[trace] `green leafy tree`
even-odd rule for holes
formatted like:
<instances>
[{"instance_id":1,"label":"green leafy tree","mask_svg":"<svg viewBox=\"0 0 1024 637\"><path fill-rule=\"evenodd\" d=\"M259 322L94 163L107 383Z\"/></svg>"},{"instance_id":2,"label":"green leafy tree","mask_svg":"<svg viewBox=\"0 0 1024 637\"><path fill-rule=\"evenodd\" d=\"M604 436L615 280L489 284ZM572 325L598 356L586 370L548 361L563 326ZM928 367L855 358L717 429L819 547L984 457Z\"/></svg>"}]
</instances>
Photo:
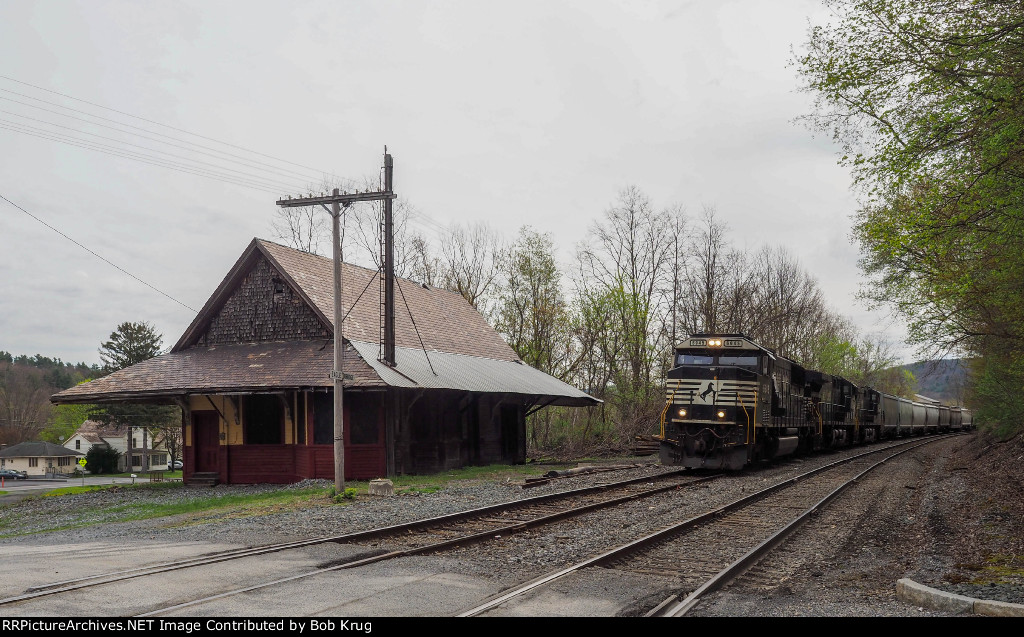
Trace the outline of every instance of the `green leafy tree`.
<instances>
[{"instance_id":1,"label":"green leafy tree","mask_svg":"<svg viewBox=\"0 0 1024 637\"><path fill-rule=\"evenodd\" d=\"M820 334L807 344L807 356L798 360L807 367L842 377L861 387L870 387L885 393L912 398L916 384L914 376L910 371L902 368L889 343L879 336L855 337L848 338L830 334Z\"/></svg>"},{"instance_id":2,"label":"green leafy tree","mask_svg":"<svg viewBox=\"0 0 1024 637\"><path fill-rule=\"evenodd\" d=\"M855 382L854 376L855 362L858 354L856 346L849 340L831 334L817 335L811 345L811 356L800 361L807 367L830 374L841 376Z\"/></svg>"},{"instance_id":3,"label":"green leafy tree","mask_svg":"<svg viewBox=\"0 0 1024 637\"><path fill-rule=\"evenodd\" d=\"M1019 431L1019 424L1024 422L1024 403L1018 398L1024 385L1024 359L1019 356L993 354L972 360L970 366L970 376L973 381L968 390L968 400L971 405L976 405L974 412L975 425L985 426L995 431L997 435L1010 437Z\"/></svg>"},{"instance_id":4,"label":"green leafy tree","mask_svg":"<svg viewBox=\"0 0 1024 637\"><path fill-rule=\"evenodd\" d=\"M566 303L561 290L560 275L554 255L554 244L549 234L541 234L525 226L520 229L519 237L502 263L506 283L497 301L496 326L523 361L540 370L558 376L562 374L566 336Z\"/></svg>"},{"instance_id":5,"label":"green leafy tree","mask_svg":"<svg viewBox=\"0 0 1024 637\"><path fill-rule=\"evenodd\" d=\"M98 367L83 363L73 364L65 363L58 358L51 358L37 354L33 356L21 355L15 356L5 351L0 351L0 443L11 444L39 438L60 444L62 433L66 439L69 434L68 423L60 421L62 414L60 408L54 408L48 399L52 394L98 373Z\"/></svg>"},{"instance_id":6,"label":"green leafy tree","mask_svg":"<svg viewBox=\"0 0 1024 637\"><path fill-rule=\"evenodd\" d=\"M834 20L811 29L806 51L795 60L807 88L817 96L816 112L808 118L814 127L831 133L846 151L841 161L852 169L863 201L853 234L861 246L863 270L870 276L862 296L876 305L891 306L908 321L910 340L932 359L949 352L992 357L981 367L993 377L1016 378L1014 362L1024 354L1024 253L1021 249L1024 232L1024 4L1016 0L830 0ZM1019 384L1006 398L1020 405L1022 400Z\"/></svg>"},{"instance_id":7,"label":"green leafy tree","mask_svg":"<svg viewBox=\"0 0 1024 637\"><path fill-rule=\"evenodd\" d=\"M57 444L62 444L73 435L80 425L88 419L90 412L96 409L95 405L63 404L53 408L50 422L41 434L42 439Z\"/></svg>"}]
</instances>

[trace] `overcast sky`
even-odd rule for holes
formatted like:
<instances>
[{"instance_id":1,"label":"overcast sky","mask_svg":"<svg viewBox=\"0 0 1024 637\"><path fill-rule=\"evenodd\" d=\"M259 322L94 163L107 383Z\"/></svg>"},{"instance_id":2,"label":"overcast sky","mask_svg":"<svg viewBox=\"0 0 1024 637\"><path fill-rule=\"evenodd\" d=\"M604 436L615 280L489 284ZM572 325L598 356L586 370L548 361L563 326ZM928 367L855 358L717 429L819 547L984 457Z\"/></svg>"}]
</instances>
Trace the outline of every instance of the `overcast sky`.
<instances>
[{"instance_id":1,"label":"overcast sky","mask_svg":"<svg viewBox=\"0 0 1024 637\"><path fill-rule=\"evenodd\" d=\"M790 58L805 40L809 21L820 23L827 15L816 0L508 2L483 1L79 2L17 0L0 4L0 192L24 211L0 199L0 350L98 364L97 348L121 321L149 321L171 346L195 315L167 296L199 310L253 237L273 239L274 201L327 171L352 180L378 175L385 144L395 161L395 190L423 214L413 227L432 239L440 225L482 221L511 239L523 223L552 234L567 267L573 250L626 186L636 185L660 208L681 203L693 216L709 204L728 225L734 246L783 245L816 277L832 305L866 332L903 333L885 314L869 312L854 299L859 277L849 236L855 205L848 172L836 165L837 149L827 136L815 135L793 119L810 111L810 96L800 93ZM236 184L55 141L54 132L153 156L156 149L216 165L222 175L258 174L259 186ZM155 291L71 242L40 220L153 287Z\"/></svg>"}]
</instances>

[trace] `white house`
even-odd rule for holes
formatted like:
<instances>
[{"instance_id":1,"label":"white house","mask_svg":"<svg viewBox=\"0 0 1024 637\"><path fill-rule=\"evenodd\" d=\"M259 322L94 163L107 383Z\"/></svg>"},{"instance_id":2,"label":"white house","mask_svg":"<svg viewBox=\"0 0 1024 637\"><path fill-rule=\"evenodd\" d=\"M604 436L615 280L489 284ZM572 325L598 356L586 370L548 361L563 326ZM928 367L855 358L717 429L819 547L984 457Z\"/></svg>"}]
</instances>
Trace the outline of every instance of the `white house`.
<instances>
[{"instance_id":1,"label":"white house","mask_svg":"<svg viewBox=\"0 0 1024 637\"><path fill-rule=\"evenodd\" d=\"M95 421L87 420L81 424L76 432L63 443L66 448L85 454L94 446L105 446L116 450L119 454L118 471L143 471L143 454L148 455L147 470L168 470L169 456L161 443L154 446L152 435L148 435L142 427L121 427L107 426ZM125 460L129 447L131 451L131 469L126 468Z\"/></svg>"},{"instance_id":2,"label":"white house","mask_svg":"<svg viewBox=\"0 0 1024 637\"><path fill-rule=\"evenodd\" d=\"M26 441L0 450L0 467L26 472L30 476L43 476L55 474L71 474L77 466L77 459L85 454L49 442L41 441Z\"/></svg>"}]
</instances>

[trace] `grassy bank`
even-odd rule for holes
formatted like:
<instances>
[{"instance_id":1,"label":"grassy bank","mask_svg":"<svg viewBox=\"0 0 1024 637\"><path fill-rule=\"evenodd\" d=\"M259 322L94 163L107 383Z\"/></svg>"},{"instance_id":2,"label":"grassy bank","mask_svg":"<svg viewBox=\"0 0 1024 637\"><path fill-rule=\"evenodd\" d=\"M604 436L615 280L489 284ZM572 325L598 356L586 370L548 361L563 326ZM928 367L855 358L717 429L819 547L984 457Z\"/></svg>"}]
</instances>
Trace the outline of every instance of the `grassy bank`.
<instances>
[{"instance_id":1,"label":"grassy bank","mask_svg":"<svg viewBox=\"0 0 1024 637\"><path fill-rule=\"evenodd\" d=\"M209 489L191 487L180 482L166 482L62 487L22 501L41 500L60 509L51 524L45 515L18 510L19 503L0 507L0 537L5 537L132 521L167 518L167 524L195 524L214 518L258 516L311 507L348 505L368 495L369 481L348 481L345 485L352 497L335 499L333 485L297 488L290 486L266 487L255 493L243 486L225 485ZM527 477L541 475L552 468L548 464L528 463L523 465L493 465L482 467L469 467L423 476L398 476L391 478L396 496L436 492L455 482L520 482Z\"/></svg>"}]
</instances>

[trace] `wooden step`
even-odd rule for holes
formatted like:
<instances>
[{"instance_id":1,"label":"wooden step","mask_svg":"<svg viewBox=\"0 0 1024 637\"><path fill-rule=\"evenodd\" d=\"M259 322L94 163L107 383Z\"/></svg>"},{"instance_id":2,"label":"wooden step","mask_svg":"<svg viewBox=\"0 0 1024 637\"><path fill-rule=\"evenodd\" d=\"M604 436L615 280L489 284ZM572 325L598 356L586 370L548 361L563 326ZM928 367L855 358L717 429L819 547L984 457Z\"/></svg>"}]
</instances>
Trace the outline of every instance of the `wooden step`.
<instances>
[{"instance_id":1,"label":"wooden step","mask_svg":"<svg viewBox=\"0 0 1024 637\"><path fill-rule=\"evenodd\" d=\"M219 473L215 472L194 472L188 480L189 484L200 486L216 486L219 482Z\"/></svg>"}]
</instances>

